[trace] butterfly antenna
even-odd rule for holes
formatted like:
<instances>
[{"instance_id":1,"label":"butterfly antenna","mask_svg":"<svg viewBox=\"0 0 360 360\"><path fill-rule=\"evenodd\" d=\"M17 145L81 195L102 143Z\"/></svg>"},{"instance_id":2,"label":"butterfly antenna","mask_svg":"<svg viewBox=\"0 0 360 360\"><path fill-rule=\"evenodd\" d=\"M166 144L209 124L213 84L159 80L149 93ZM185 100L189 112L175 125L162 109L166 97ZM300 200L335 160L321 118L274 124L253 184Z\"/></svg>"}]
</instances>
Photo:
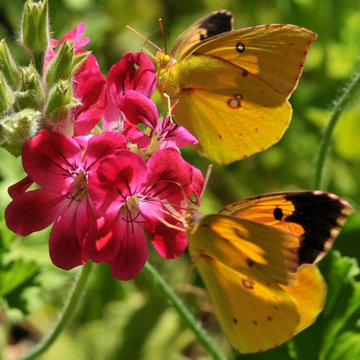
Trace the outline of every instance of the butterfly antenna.
<instances>
[{"instance_id":1,"label":"butterfly antenna","mask_svg":"<svg viewBox=\"0 0 360 360\"><path fill-rule=\"evenodd\" d=\"M128 24L126 27L133 32L142 38L148 43L152 45L154 47L159 51L162 51L162 49L156 45L156 44L139 32L130 26Z\"/></svg>"},{"instance_id":2,"label":"butterfly antenna","mask_svg":"<svg viewBox=\"0 0 360 360\"><path fill-rule=\"evenodd\" d=\"M156 55L155 57L154 54L151 53L148 49L144 48L143 47L141 51L145 53L154 60L156 59Z\"/></svg>"},{"instance_id":3,"label":"butterfly antenna","mask_svg":"<svg viewBox=\"0 0 360 360\"><path fill-rule=\"evenodd\" d=\"M159 23L160 29L163 39L164 44L164 48L165 54L168 54L167 47L167 39L166 39L164 27L162 18L159 18Z\"/></svg>"}]
</instances>

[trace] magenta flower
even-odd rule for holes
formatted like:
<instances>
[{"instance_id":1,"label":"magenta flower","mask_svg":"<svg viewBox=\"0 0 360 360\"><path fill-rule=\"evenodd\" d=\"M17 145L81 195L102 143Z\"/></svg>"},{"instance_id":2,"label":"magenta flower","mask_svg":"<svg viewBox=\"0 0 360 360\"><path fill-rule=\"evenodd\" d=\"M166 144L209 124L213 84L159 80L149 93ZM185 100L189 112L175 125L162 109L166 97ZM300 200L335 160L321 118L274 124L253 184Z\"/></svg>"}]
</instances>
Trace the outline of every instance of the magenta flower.
<instances>
[{"instance_id":1,"label":"magenta flower","mask_svg":"<svg viewBox=\"0 0 360 360\"><path fill-rule=\"evenodd\" d=\"M149 155L160 149L167 147L179 147L187 145L194 145L199 142L184 128L172 123L169 117L161 121L156 106L150 99L154 91L156 82L156 77L154 65L148 57L142 53L128 53L123 56L121 60L111 68L107 80L107 91L108 101L104 117L104 125L106 129L119 131L125 135L132 143L137 144L142 151L150 150L146 153ZM150 129L147 134L140 131L137 126L141 122Z\"/></svg>"},{"instance_id":2,"label":"magenta flower","mask_svg":"<svg viewBox=\"0 0 360 360\"><path fill-rule=\"evenodd\" d=\"M84 263L87 258L82 249L82 244L89 225L95 222L98 215L97 211L88 195L88 180L92 175L100 158L126 146L126 142L123 136L119 134L107 132L87 138L81 138L79 142L75 139L52 132L42 130L39 135L24 144L22 156L23 166L28 175L25 179L11 187L9 191L14 200L6 208L5 217L7 226L17 234L25 236L35 231L39 231L54 223L50 236L50 256L55 265L67 270ZM34 190L27 191L32 181L41 186L41 188Z\"/></svg>"},{"instance_id":3,"label":"magenta flower","mask_svg":"<svg viewBox=\"0 0 360 360\"><path fill-rule=\"evenodd\" d=\"M127 53L122 56L121 60L110 69L107 80L107 104L104 116L104 127L108 130L119 130L123 131L125 120L129 121L133 118L137 118L137 108L144 106L141 104L151 102L149 99L154 92L156 85L156 75L155 68L151 60L144 53ZM127 100L128 96L135 96L137 100L135 107L127 106Z\"/></svg>"},{"instance_id":4,"label":"magenta flower","mask_svg":"<svg viewBox=\"0 0 360 360\"><path fill-rule=\"evenodd\" d=\"M146 262L148 252L147 241L144 231L148 233L153 244L162 257L170 259L179 256L187 246L185 231L168 227L168 222L180 228L182 224L169 214L169 208L165 205L170 203L172 208L178 209L187 204L194 191L198 192L203 180L190 164L184 161L177 150L169 148L157 151L147 163L137 154L127 150L121 150L102 159L99 164L97 171L97 176L92 176L89 180L89 192L95 206L99 212L104 214L90 229L84 244L84 251L88 257L97 262L108 262L115 277L122 280L132 279L139 272Z\"/></svg>"}]
</instances>

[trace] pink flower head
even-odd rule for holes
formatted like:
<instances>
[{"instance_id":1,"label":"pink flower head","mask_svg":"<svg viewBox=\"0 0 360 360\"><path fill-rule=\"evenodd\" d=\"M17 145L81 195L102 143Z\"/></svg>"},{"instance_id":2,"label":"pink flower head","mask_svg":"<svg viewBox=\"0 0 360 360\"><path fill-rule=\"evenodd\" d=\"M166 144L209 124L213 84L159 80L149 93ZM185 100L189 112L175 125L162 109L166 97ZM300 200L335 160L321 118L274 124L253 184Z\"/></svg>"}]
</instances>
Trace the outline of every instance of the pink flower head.
<instances>
[{"instance_id":1,"label":"pink flower head","mask_svg":"<svg viewBox=\"0 0 360 360\"><path fill-rule=\"evenodd\" d=\"M144 231L148 234L157 251L165 258L174 258L181 254L187 246L185 232L180 230L168 227L167 222L181 228L181 223L168 214L169 210L165 204L170 204L175 209L186 203L201 182L198 171L193 172L193 167L182 159L178 151L172 148L157 151L147 163L136 153L126 150L121 150L102 159L97 170L97 176L92 176L89 180L89 192L98 211L104 214L90 229L84 244L84 251L88 257L97 262L108 262L114 276L122 280L132 279L142 268L146 262L148 250L146 237Z\"/></svg>"},{"instance_id":2,"label":"pink flower head","mask_svg":"<svg viewBox=\"0 0 360 360\"><path fill-rule=\"evenodd\" d=\"M92 175L100 158L126 146L126 142L123 136L119 134L106 132L89 138L84 150L85 138L80 139L81 145L76 139L53 132L43 130L24 145L22 154L23 166L28 176L10 189L13 199L6 209L5 216L7 226L17 234L25 236L35 231L39 231L54 223L50 238L50 255L54 264L64 269L70 269L85 262L87 257L82 250L82 244L88 228L98 217L97 211L88 195L88 180ZM27 191L32 182L38 184L41 188Z\"/></svg>"},{"instance_id":3,"label":"pink flower head","mask_svg":"<svg viewBox=\"0 0 360 360\"><path fill-rule=\"evenodd\" d=\"M159 114L156 106L150 99L154 91L156 78L154 66L150 59L144 53L126 53L119 62L112 67L109 73L107 81L107 89L108 101L104 117L104 125L107 130L119 130L132 142L145 152L151 144L151 154L159 149L167 147L178 147L188 145L196 145L198 142L187 130L172 123L169 117L159 122ZM136 127L140 123L145 124L149 129L149 134L145 134Z\"/></svg>"},{"instance_id":4,"label":"pink flower head","mask_svg":"<svg viewBox=\"0 0 360 360\"><path fill-rule=\"evenodd\" d=\"M108 101L104 116L104 127L109 130L120 130L124 131L125 126L134 126L137 122L137 118L139 114L144 115L143 108L150 109L149 116L153 116L151 112L155 106L150 99L155 89L156 83L156 75L155 68L151 60L144 53L128 53L123 55L122 59L111 68L107 80L107 95ZM136 100L132 102L133 105L129 106L128 98ZM125 121L130 122L125 125Z\"/></svg>"}]
</instances>

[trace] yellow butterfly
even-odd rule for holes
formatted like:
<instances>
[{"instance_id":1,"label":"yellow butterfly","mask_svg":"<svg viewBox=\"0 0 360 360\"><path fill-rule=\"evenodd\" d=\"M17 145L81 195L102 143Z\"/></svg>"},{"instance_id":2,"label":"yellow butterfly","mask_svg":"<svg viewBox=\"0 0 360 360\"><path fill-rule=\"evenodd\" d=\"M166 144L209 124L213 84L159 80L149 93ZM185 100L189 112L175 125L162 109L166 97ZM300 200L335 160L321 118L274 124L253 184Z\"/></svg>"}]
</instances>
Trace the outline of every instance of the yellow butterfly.
<instances>
[{"instance_id":1,"label":"yellow butterfly","mask_svg":"<svg viewBox=\"0 0 360 360\"><path fill-rule=\"evenodd\" d=\"M219 164L227 164L264 150L280 140L290 121L292 112L291 106L287 100L297 85L310 45L317 35L309 30L293 25L263 25L241 29L233 30L233 15L224 9L213 13L201 19L188 28L177 40L169 55L162 51L158 52L156 62L158 67L157 76L158 90L169 97L174 106L173 113L175 121L191 132L199 141L199 151Z\"/></svg>"},{"instance_id":2,"label":"yellow butterfly","mask_svg":"<svg viewBox=\"0 0 360 360\"><path fill-rule=\"evenodd\" d=\"M233 347L242 353L250 353L262 351L278 346L313 323L323 308L326 295L326 285L315 264L323 257L330 247L352 209L348 203L335 195L319 191L308 192L279 193L263 195L236 202L226 207L218 214L205 216L199 221L193 223L188 232L190 255L200 274L208 291L222 329Z\"/></svg>"}]
</instances>

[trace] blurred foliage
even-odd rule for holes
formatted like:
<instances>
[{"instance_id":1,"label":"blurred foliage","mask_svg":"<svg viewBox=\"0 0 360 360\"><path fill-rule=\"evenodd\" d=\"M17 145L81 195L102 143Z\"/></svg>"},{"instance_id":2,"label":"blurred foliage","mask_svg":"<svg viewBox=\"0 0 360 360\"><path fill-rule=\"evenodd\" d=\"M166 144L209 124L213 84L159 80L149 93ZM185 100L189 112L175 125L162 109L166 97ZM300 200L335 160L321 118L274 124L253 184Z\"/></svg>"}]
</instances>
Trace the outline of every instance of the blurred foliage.
<instances>
[{"instance_id":1,"label":"blurred foliage","mask_svg":"<svg viewBox=\"0 0 360 360\"><path fill-rule=\"evenodd\" d=\"M235 13L235 28L267 23L291 23L309 28L319 35L311 49L299 85L291 99L294 112L292 123L281 141L271 149L226 167L214 166L202 206L203 213L218 211L222 206L247 196L269 192L312 188L315 158L323 130L327 123L333 103L354 72L359 71L360 37L360 2L356 0L272 0L237 1L227 0L179 0L90 0L49 0L53 37L58 38L84 20L86 24L86 35L92 39L88 47L97 58L104 73L127 51L141 51L145 41L124 27L129 24L161 47L163 43L158 24L158 17L163 18L170 44L192 22L214 10L225 8ZM194 336L160 294L141 274L132 282L121 282L112 278L107 265L99 264L96 268L76 315L67 330L41 359L111 360L120 359L132 360L161 359L177 360L210 358ZM334 246L343 254L352 258L341 258L334 253L324 259L321 266L329 286L328 302L323 313L314 325L280 348L248 358L259 359L355 359L360 357L359 306L359 283L354 280L359 271L356 262L360 257L360 217L359 210L360 188L360 103L358 94L343 112L338 124L326 165L324 190L331 191L348 200L357 210ZM55 268L49 260L47 244L48 230L23 238L10 234L1 220L0 259L2 265L18 269L11 282L12 288L2 285L6 282L0 274L0 294L13 292L31 284L31 296L26 296L26 302L18 305L9 298L0 306L0 358L17 359L18 353L38 340L39 333L47 333L66 297L77 270L66 272ZM189 272L191 265L186 255L171 261L165 261L152 249L149 258L194 312L219 346L225 351L231 351L226 340L220 332L207 297L196 271ZM9 46L20 62L23 55L15 43L24 0L0 0L0 38L7 38ZM22 178L21 162L0 149L0 209L2 214L10 200L6 188ZM205 172L209 164L208 160L199 156L192 148L185 148L183 153L187 160ZM19 311L16 315L8 309L16 305ZM147 49L155 55L156 50L146 45ZM31 312L23 323L25 315L26 311Z\"/></svg>"}]
</instances>

